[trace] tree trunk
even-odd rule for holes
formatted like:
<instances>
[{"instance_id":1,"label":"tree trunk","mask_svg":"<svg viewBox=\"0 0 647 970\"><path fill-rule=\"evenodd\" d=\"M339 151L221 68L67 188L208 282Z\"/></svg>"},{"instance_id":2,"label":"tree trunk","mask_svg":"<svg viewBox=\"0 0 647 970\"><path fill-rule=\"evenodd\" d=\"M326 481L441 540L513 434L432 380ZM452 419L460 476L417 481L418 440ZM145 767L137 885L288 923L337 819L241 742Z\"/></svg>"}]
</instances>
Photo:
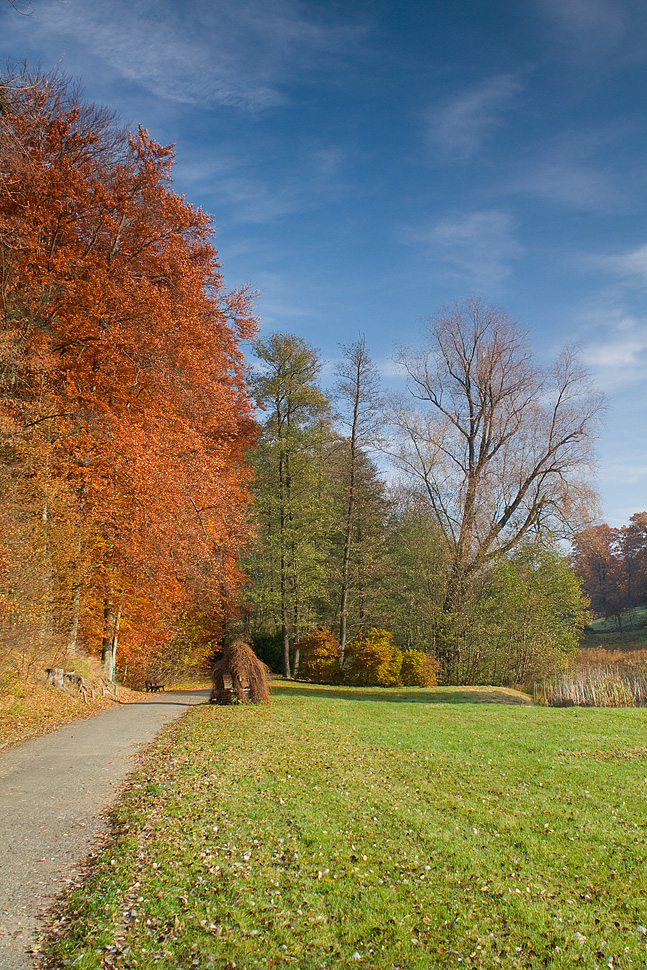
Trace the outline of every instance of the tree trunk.
<instances>
[{"instance_id":1,"label":"tree trunk","mask_svg":"<svg viewBox=\"0 0 647 970\"><path fill-rule=\"evenodd\" d=\"M347 632L347 610L349 575L355 492L355 476L357 460L357 445L359 410L361 394L361 378L362 372L361 357L358 357L353 402L353 414L350 441L350 457L348 499L346 511L346 525L344 543L340 608L340 668L343 667Z\"/></svg>"},{"instance_id":2,"label":"tree trunk","mask_svg":"<svg viewBox=\"0 0 647 970\"><path fill-rule=\"evenodd\" d=\"M107 599L104 602L104 620L102 646L101 663L105 679L112 682L114 674L113 667L113 641L115 622L113 602Z\"/></svg>"},{"instance_id":3,"label":"tree trunk","mask_svg":"<svg viewBox=\"0 0 647 970\"><path fill-rule=\"evenodd\" d=\"M283 657L283 665L284 675L287 679L291 679L290 660L289 631L286 623L284 621L281 626Z\"/></svg>"},{"instance_id":4,"label":"tree trunk","mask_svg":"<svg viewBox=\"0 0 647 970\"><path fill-rule=\"evenodd\" d=\"M289 473L286 467L287 460L282 450L279 456L279 507L280 551L280 596L281 626L283 649L283 669L284 675L287 679L291 678L289 643L288 602L288 565L286 549L287 509L289 490Z\"/></svg>"},{"instance_id":5,"label":"tree trunk","mask_svg":"<svg viewBox=\"0 0 647 970\"><path fill-rule=\"evenodd\" d=\"M81 582L76 582L73 586L72 600L71 605L71 614L68 634L67 649L68 656L72 657L76 657L76 650L79 620L81 593Z\"/></svg>"},{"instance_id":6,"label":"tree trunk","mask_svg":"<svg viewBox=\"0 0 647 970\"><path fill-rule=\"evenodd\" d=\"M120 626L121 606L118 610L115 622L111 645L111 671L112 675L110 679L112 682L116 682L116 664L117 654L118 638Z\"/></svg>"},{"instance_id":7,"label":"tree trunk","mask_svg":"<svg viewBox=\"0 0 647 970\"><path fill-rule=\"evenodd\" d=\"M49 534L49 516L48 503L46 498L41 515L43 534L43 553L42 572L43 582L42 599L43 609L41 621L40 640L42 648L49 652L54 646L55 627L54 620L54 575L50 553Z\"/></svg>"}]
</instances>

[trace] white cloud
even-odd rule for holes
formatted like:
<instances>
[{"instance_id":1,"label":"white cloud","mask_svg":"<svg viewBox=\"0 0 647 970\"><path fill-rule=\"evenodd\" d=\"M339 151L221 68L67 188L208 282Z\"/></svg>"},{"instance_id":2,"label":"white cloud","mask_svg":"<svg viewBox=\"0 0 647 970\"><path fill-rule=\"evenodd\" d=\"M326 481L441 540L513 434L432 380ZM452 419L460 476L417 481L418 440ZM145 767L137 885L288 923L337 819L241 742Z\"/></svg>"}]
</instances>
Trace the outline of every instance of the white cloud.
<instances>
[{"instance_id":1,"label":"white cloud","mask_svg":"<svg viewBox=\"0 0 647 970\"><path fill-rule=\"evenodd\" d=\"M645 245L627 253L618 255L601 257L598 262L602 265L607 267L619 275L626 277L638 277L642 282L647 282L647 243Z\"/></svg>"},{"instance_id":2,"label":"white cloud","mask_svg":"<svg viewBox=\"0 0 647 970\"><path fill-rule=\"evenodd\" d=\"M643 0L535 0L537 7L553 29L553 39L567 58L575 62L595 60L604 69L616 59L623 60L644 59L647 27L647 6Z\"/></svg>"},{"instance_id":3,"label":"white cloud","mask_svg":"<svg viewBox=\"0 0 647 970\"><path fill-rule=\"evenodd\" d=\"M496 210L474 212L452 221L439 222L430 230L408 229L404 235L404 241L424 246L434 262L445 266L457 277L476 290L488 290L497 286L510 275L513 263L522 255L522 248L515 238L512 221L506 213Z\"/></svg>"},{"instance_id":4,"label":"white cloud","mask_svg":"<svg viewBox=\"0 0 647 970\"><path fill-rule=\"evenodd\" d=\"M516 95L523 89L519 76L515 74L504 74L486 80L458 94L430 112L429 117L429 138L432 144L440 147L445 153L465 159L475 154L491 131L502 124L502 114L513 106Z\"/></svg>"},{"instance_id":5,"label":"white cloud","mask_svg":"<svg viewBox=\"0 0 647 970\"><path fill-rule=\"evenodd\" d=\"M349 190L347 152L332 145L321 147L301 146L300 153L291 159L291 166L287 171L280 167L258 164L263 157L264 143L262 139L246 152L242 152L234 145L223 145L215 154L209 146L196 146L190 155L179 155L174 171L174 176L192 196L208 200L208 206L221 213L223 204L233 207L236 220L248 223L268 223L296 212L310 211L329 204Z\"/></svg>"},{"instance_id":6,"label":"white cloud","mask_svg":"<svg viewBox=\"0 0 647 970\"><path fill-rule=\"evenodd\" d=\"M555 23L560 31L572 39L578 40L596 38L603 36L613 39L620 37L625 32L626 22L624 4L615 0L541 0L540 5L544 11Z\"/></svg>"},{"instance_id":7,"label":"white cloud","mask_svg":"<svg viewBox=\"0 0 647 970\"><path fill-rule=\"evenodd\" d=\"M237 162L233 156L221 155L216 158L202 159L194 157L190 163L180 158L176 164L174 175L175 181L181 181L184 188L203 198L207 193L210 197L210 205L216 213L222 211L222 204L232 206L237 220L246 223L268 223L301 209L307 201L298 186L270 184L268 180L249 168L244 161Z\"/></svg>"},{"instance_id":8,"label":"white cloud","mask_svg":"<svg viewBox=\"0 0 647 970\"><path fill-rule=\"evenodd\" d=\"M589 365L597 368L620 372L619 376L625 381L628 369L636 369L639 365L641 356L647 348L647 339L641 340L638 335L617 337L609 341L591 345L585 349L584 354L586 360Z\"/></svg>"},{"instance_id":9,"label":"white cloud","mask_svg":"<svg viewBox=\"0 0 647 970\"><path fill-rule=\"evenodd\" d=\"M539 162L516 181L512 188L571 208L585 210L598 210L608 208L616 195L616 191L607 175L593 166L569 159L554 157Z\"/></svg>"},{"instance_id":10,"label":"white cloud","mask_svg":"<svg viewBox=\"0 0 647 970\"><path fill-rule=\"evenodd\" d=\"M617 394L638 383L644 383L647 366L647 318L643 318L617 310L601 311L587 315L587 324L592 336L583 342L582 350L584 359L592 371L599 385L606 391Z\"/></svg>"},{"instance_id":11,"label":"white cloud","mask_svg":"<svg viewBox=\"0 0 647 970\"><path fill-rule=\"evenodd\" d=\"M509 187L511 191L530 195L574 209L589 211L604 211L616 206L621 193L613 173L618 151L618 132L613 125L593 130L582 129L566 131L543 147L537 157L511 181Z\"/></svg>"},{"instance_id":12,"label":"white cloud","mask_svg":"<svg viewBox=\"0 0 647 970\"><path fill-rule=\"evenodd\" d=\"M311 11L294 0L274 0L270 5L259 0L198 0L186 5L164 0L111 0L107 3L93 3L71 0L65 3L50 2L34 8L30 28L81 42L97 61L106 63L124 79L138 83L159 98L187 104L225 104L256 111L282 103L286 97L281 87L296 72L309 71L321 65L329 55L347 49L352 39L357 42L357 29L337 25L329 26L316 22Z\"/></svg>"}]
</instances>

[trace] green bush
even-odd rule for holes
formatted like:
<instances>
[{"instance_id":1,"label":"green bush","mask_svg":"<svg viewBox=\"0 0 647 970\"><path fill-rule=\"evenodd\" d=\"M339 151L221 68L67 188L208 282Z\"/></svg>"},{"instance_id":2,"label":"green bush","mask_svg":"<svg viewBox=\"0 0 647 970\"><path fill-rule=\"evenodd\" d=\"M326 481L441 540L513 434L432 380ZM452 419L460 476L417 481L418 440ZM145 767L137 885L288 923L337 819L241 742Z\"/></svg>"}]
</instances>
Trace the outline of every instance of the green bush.
<instances>
[{"instance_id":1,"label":"green bush","mask_svg":"<svg viewBox=\"0 0 647 970\"><path fill-rule=\"evenodd\" d=\"M392 634L382 629L372 628L367 632L362 631L347 645L343 676L344 683L362 686L395 686L399 684L403 653L391 644Z\"/></svg>"},{"instance_id":2,"label":"green bush","mask_svg":"<svg viewBox=\"0 0 647 970\"><path fill-rule=\"evenodd\" d=\"M436 658L419 650L409 649L403 652L400 679L403 686L411 686L429 687L437 685L437 676L440 671L440 665Z\"/></svg>"},{"instance_id":3,"label":"green bush","mask_svg":"<svg viewBox=\"0 0 647 970\"><path fill-rule=\"evenodd\" d=\"M339 643L332 631L324 627L320 627L294 644L294 648L300 651L299 677L317 683L336 683L339 679L339 670L340 648Z\"/></svg>"}]
</instances>

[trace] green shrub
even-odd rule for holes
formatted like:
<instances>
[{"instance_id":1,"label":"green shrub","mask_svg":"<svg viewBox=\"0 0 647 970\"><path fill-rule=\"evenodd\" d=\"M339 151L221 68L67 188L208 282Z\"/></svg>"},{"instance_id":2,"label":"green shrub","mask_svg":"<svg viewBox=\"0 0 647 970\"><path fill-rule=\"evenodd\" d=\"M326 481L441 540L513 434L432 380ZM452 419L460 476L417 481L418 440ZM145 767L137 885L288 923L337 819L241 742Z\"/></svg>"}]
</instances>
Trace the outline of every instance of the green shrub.
<instances>
[{"instance_id":1,"label":"green shrub","mask_svg":"<svg viewBox=\"0 0 647 970\"><path fill-rule=\"evenodd\" d=\"M402 652L391 645L392 634L382 629L372 628L367 632L361 631L347 646L343 677L345 683L362 686L395 686L399 684L402 664Z\"/></svg>"},{"instance_id":2,"label":"green shrub","mask_svg":"<svg viewBox=\"0 0 647 970\"><path fill-rule=\"evenodd\" d=\"M437 685L437 676L440 671L440 665L436 658L419 650L409 649L402 653L402 664L400 678L402 685L428 687Z\"/></svg>"},{"instance_id":3,"label":"green shrub","mask_svg":"<svg viewBox=\"0 0 647 970\"><path fill-rule=\"evenodd\" d=\"M300 651L299 677L317 683L336 683L339 679L339 670L340 648L339 643L332 631L324 627L320 627L294 644L294 648Z\"/></svg>"}]
</instances>

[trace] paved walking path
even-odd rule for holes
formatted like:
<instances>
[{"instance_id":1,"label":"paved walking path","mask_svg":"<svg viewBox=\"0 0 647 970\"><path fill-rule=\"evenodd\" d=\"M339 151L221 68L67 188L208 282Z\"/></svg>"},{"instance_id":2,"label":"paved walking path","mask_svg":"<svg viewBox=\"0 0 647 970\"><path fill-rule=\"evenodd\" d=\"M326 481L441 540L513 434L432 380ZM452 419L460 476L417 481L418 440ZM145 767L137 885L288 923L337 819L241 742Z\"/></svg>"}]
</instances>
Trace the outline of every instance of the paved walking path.
<instances>
[{"instance_id":1,"label":"paved walking path","mask_svg":"<svg viewBox=\"0 0 647 970\"><path fill-rule=\"evenodd\" d=\"M118 705L98 715L73 723L0 754L0 970L32 970L34 958L27 952L39 928L38 919L70 877L76 863L83 859L108 828L101 814L110 806L130 772L135 768L138 752L156 736L163 724L185 712L192 705L208 700L208 690L164 693L129 704Z\"/></svg>"}]
</instances>

